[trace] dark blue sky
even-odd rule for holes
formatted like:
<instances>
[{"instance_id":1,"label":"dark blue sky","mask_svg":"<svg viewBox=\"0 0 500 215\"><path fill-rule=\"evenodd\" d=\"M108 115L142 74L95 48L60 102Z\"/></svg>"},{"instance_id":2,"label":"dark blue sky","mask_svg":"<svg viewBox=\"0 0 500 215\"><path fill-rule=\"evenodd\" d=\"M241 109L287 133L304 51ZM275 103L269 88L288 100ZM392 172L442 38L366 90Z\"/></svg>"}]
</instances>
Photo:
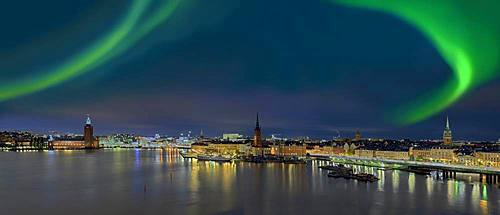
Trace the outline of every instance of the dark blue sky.
<instances>
[{"instance_id":1,"label":"dark blue sky","mask_svg":"<svg viewBox=\"0 0 500 215\"><path fill-rule=\"evenodd\" d=\"M397 107L429 93L444 83L453 73L429 41L413 27L392 16L375 12L344 7L318 0L309 1L289 0L216 0L209 3L199 2L153 32L121 56L107 64L64 83L36 93L0 103L0 130L21 130L80 132L86 113L93 115L97 134L131 132L149 135L156 133L174 135L187 130L198 132L201 128L210 135L220 135L224 132L239 132L249 134L253 128L255 113L260 112L264 134L279 133L289 136L333 137L339 129L342 136L352 136L355 130L360 129L363 136L380 137L440 138L446 115L450 116L455 137L459 139L496 139L500 137L500 110L500 82L494 81L470 92L458 103L436 116L417 124L403 127L391 123L391 113ZM81 49L110 30L126 11L130 3L123 1L56 0L47 2L8 2L0 10L0 25L3 29L0 35L0 84L28 77L45 68L65 61L64 57Z\"/></svg>"}]
</instances>

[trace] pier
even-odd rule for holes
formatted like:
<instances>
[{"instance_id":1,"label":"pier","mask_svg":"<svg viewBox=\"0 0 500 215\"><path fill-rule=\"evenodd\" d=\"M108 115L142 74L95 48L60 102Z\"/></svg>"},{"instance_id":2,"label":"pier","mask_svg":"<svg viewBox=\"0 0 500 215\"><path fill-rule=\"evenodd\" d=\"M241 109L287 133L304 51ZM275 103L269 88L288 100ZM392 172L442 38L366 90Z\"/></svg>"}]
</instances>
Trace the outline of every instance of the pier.
<instances>
[{"instance_id":1,"label":"pier","mask_svg":"<svg viewBox=\"0 0 500 215\"><path fill-rule=\"evenodd\" d=\"M389 168L401 170L405 170L416 169L436 171L441 173L444 178L456 178L456 173L465 173L478 174L481 182L489 183L491 184L500 183L500 169L490 167L468 166L441 163L427 162L413 161L401 160L395 160L376 158L369 158L350 156L343 156L335 155L327 156L311 155L311 157L315 157L324 160L340 163L368 166Z\"/></svg>"}]
</instances>

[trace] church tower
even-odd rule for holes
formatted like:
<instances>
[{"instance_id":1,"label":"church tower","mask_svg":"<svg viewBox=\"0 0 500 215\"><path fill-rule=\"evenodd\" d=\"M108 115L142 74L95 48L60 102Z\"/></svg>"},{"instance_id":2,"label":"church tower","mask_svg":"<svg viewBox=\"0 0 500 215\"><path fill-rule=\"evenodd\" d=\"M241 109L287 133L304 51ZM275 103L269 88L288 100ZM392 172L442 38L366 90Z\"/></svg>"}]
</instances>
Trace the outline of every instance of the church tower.
<instances>
[{"instance_id":1,"label":"church tower","mask_svg":"<svg viewBox=\"0 0 500 215\"><path fill-rule=\"evenodd\" d=\"M96 141L94 139L93 132L93 128L90 116L88 114L87 116L86 123L84 127L84 142L87 148L97 148L95 144Z\"/></svg>"},{"instance_id":2,"label":"church tower","mask_svg":"<svg viewBox=\"0 0 500 215\"><path fill-rule=\"evenodd\" d=\"M255 147L262 147L262 141L261 130L259 122L259 116L257 112L256 125L256 126L254 130L254 140L252 146Z\"/></svg>"},{"instance_id":3,"label":"church tower","mask_svg":"<svg viewBox=\"0 0 500 215\"><path fill-rule=\"evenodd\" d=\"M359 130L357 130L355 134L354 142L355 141L360 141L361 139L361 134Z\"/></svg>"},{"instance_id":4,"label":"church tower","mask_svg":"<svg viewBox=\"0 0 500 215\"><path fill-rule=\"evenodd\" d=\"M450 127L450 125L448 117L447 116L445 129L443 133L443 143L446 145L451 145L452 143L452 133Z\"/></svg>"}]
</instances>

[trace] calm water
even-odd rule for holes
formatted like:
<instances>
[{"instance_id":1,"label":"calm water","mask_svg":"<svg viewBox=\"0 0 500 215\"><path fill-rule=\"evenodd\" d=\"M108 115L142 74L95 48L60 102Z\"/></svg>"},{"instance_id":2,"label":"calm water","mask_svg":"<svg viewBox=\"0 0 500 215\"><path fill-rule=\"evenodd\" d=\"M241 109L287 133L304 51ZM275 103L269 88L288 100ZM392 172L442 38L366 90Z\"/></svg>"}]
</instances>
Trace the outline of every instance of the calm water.
<instances>
[{"instance_id":1,"label":"calm water","mask_svg":"<svg viewBox=\"0 0 500 215\"><path fill-rule=\"evenodd\" d=\"M472 176L461 175L462 180L437 180L432 178L399 171L377 171L371 168L357 167L357 170L374 172L382 178L378 183L369 184L326 177L326 172L318 169L319 161L314 161L305 165L231 163L198 162L194 160L184 159L174 150L158 151L124 150L103 150L98 152L46 152L18 153L8 152L0 153L0 214L315 214L492 214L500 214L500 190L497 185L484 185L474 181Z\"/></svg>"}]
</instances>

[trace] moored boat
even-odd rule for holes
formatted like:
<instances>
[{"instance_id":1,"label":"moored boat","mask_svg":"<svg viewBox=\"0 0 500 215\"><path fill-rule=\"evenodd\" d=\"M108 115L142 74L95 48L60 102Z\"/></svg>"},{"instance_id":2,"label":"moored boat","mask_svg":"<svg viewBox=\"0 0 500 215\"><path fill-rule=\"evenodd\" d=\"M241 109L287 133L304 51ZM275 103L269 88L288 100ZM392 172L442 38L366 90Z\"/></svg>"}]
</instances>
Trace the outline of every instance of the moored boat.
<instances>
[{"instance_id":1,"label":"moored boat","mask_svg":"<svg viewBox=\"0 0 500 215\"><path fill-rule=\"evenodd\" d=\"M208 161L225 162L231 162L232 159L229 157L220 156L210 155L198 155L197 158L198 160L203 161Z\"/></svg>"},{"instance_id":2,"label":"moored boat","mask_svg":"<svg viewBox=\"0 0 500 215\"><path fill-rule=\"evenodd\" d=\"M198 155L195 153L188 151L179 151L179 152L183 158L197 158Z\"/></svg>"}]
</instances>

